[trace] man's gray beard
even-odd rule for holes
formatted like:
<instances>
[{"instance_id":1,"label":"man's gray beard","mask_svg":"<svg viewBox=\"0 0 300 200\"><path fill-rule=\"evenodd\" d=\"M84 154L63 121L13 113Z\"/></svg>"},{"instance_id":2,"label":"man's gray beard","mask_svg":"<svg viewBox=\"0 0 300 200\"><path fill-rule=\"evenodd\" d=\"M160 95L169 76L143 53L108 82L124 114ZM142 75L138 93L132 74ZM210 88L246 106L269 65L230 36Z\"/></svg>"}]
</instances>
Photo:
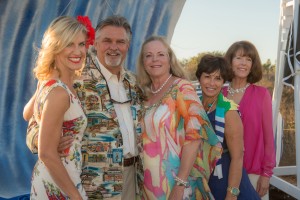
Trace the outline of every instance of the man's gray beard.
<instances>
[{"instance_id":1,"label":"man's gray beard","mask_svg":"<svg viewBox=\"0 0 300 200\"><path fill-rule=\"evenodd\" d=\"M122 58L120 57L117 59L111 59L107 56L105 56L105 61L106 65L113 67L119 67L121 64Z\"/></svg>"}]
</instances>

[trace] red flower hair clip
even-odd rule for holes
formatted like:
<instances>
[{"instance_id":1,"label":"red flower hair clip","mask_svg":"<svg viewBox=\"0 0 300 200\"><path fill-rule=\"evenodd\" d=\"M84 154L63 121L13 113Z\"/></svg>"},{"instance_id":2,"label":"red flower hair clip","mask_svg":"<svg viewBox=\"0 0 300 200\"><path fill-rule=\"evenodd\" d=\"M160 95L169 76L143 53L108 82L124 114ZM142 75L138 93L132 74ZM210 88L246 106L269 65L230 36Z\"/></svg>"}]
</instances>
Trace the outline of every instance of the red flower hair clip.
<instances>
[{"instance_id":1,"label":"red flower hair clip","mask_svg":"<svg viewBox=\"0 0 300 200\"><path fill-rule=\"evenodd\" d=\"M93 45L95 38L95 31L93 27L92 28L92 24L88 16L77 16L77 20L85 26L87 30L87 35L88 37L86 42L86 46L88 49L89 45Z\"/></svg>"}]
</instances>

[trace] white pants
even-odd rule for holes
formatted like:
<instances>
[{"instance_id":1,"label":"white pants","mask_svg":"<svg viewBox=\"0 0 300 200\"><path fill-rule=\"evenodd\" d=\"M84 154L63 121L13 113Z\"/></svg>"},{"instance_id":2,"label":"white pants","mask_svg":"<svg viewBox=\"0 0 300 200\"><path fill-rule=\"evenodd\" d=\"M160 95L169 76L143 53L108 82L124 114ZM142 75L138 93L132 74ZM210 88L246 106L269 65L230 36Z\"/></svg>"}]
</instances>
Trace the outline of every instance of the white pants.
<instances>
[{"instance_id":1,"label":"white pants","mask_svg":"<svg viewBox=\"0 0 300 200\"><path fill-rule=\"evenodd\" d=\"M132 200L136 199L136 192L135 187L136 189L135 169L135 165L132 165L128 167L124 167L123 182L124 180L123 184L122 195L121 199L124 200Z\"/></svg>"},{"instance_id":2,"label":"white pants","mask_svg":"<svg viewBox=\"0 0 300 200\"><path fill-rule=\"evenodd\" d=\"M256 191L257 186L257 182L260 176L255 174L248 174L248 176L252 185L253 185L253 186ZM260 198L263 200L269 200L269 191L262 197Z\"/></svg>"}]
</instances>

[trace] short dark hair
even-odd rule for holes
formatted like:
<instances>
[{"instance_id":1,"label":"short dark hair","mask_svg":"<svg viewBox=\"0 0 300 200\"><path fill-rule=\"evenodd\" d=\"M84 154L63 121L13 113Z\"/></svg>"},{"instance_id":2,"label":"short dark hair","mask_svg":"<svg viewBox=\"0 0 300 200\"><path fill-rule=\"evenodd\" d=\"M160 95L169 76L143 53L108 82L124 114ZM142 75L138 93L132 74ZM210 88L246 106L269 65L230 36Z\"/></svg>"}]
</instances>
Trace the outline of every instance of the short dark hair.
<instances>
[{"instance_id":1,"label":"short dark hair","mask_svg":"<svg viewBox=\"0 0 300 200\"><path fill-rule=\"evenodd\" d=\"M248 41L239 41L232 44L227 51L225 55L225 58L230 65L231 66L233 58L234 58L239 51L243 54L240 56L247 56L251 58L252 62L252 64L250 72L247 78L247 82L250 83L255 83L261 80L262 78L262 66L261 62L260 57L256 48L253 44ZM232 81L233 76L230 80L228 81Z\"/></svg>"},{"instance_id":2,"label":"short dark hair","mask_svg":"<svg viewBox=\"0 0 300 200\"><path fill-rule=\"evenodd\" d=\"M216 71L220 71L220 74L222 78L224 81L225 82L230 78L233 76L232 72L229 67L228 63L225 59L224 57L212 55L210 54L205 54L201 59L197 67L196 74L197 79L199 80L203 72L204 73L210 74Z\"/></svg>"},{"instance_id":3,"label":"short dark hair","mask_svg":"<svg viewBox=\"0 0 300 200\"><path fill-rule=\"evenodd\" d=\"M103 20L99 22L95 30L96 34L96 39L99 35L99 30L100 30L106 26L110 26L123 27L125 29L128 36L129 41L131 41L132 33L131 27L126 18L118 15L112 15Z\"/></svg>"}]
</instances>

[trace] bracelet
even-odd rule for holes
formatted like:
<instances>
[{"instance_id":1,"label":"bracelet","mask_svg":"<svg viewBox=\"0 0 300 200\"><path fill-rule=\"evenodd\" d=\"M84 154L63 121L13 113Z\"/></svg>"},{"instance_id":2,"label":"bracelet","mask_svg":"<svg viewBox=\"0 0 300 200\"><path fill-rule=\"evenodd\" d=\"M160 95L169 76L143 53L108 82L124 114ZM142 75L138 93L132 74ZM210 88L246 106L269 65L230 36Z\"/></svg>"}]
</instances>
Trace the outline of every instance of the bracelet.
<instances>
[{"instance_id":1,"label":"bracelet","mask_svg":"<svg viewBox=\"0 0 300 200\"><path fill-rule=\"evenodd\" d=\"M188 181L185 181L180 178L176 176L174 178L175 182L176 180L176 185L181 186L185 186L186 188L190 186L190 185Z\"/></svg>"}]
</instances>

